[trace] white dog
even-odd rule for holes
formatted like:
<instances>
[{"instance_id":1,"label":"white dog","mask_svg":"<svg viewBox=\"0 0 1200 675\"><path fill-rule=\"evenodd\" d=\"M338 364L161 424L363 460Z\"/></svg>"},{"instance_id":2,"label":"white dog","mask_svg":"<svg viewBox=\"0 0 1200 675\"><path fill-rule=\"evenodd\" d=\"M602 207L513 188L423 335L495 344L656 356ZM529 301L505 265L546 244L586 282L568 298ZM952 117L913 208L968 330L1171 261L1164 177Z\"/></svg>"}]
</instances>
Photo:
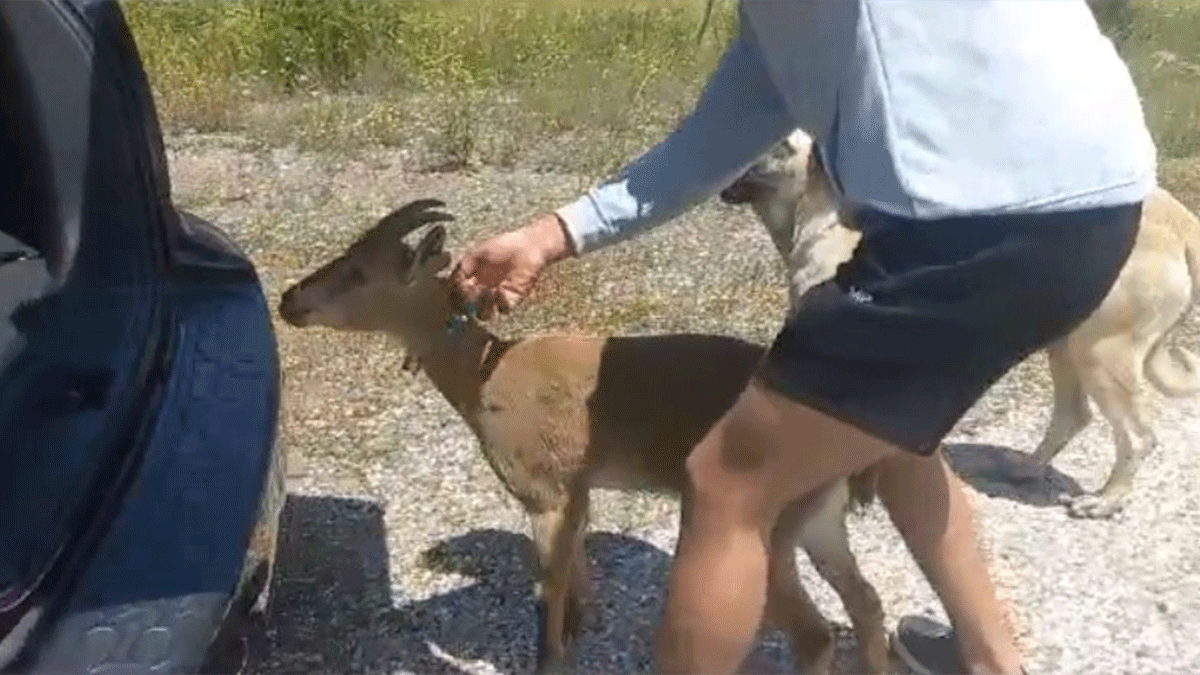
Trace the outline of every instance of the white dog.
<instances>
[{"instance_id":1,"label":"white dog","mask_svg":"<svg viewBox=\"0 0 1200 675\"><path fill-rule=\"evenodd\" d=\"M1095 312L1070 334L1047 348L1054 392L1053 412L1045 433L1020 478L1039 479L1058 452L1088 424L1091 418L1089 397L1112 426L1116 449L1116 460L1102 489L1068 500L1070 515L1097 519L1111 516L1123 508L1139 466L1157 443L1145 394L1147 381L1166 396L1179 397L1200 393L1200 358L1182 347L1167 344L1169 334L1184 318L1192 300L1193 289L1200 289L1200 220L1166 190L1158 188L1146 199L1136 245L1111 291ZM851 214L844 212L806 133L797 130L756 162L719 195L726 204L749 204L766 228L788 268L790 311L794 311L806 289L832 276L839 264L849 258L859 238Z\"/></svg>"}]
</instances>

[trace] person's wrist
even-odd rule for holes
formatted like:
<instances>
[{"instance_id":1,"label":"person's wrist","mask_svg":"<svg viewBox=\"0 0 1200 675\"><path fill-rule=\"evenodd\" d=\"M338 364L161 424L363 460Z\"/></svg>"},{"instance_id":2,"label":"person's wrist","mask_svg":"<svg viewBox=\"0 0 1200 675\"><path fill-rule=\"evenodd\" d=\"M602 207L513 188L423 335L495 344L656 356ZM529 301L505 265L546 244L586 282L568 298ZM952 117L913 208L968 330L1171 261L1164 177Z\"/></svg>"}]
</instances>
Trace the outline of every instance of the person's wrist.
<instances>
[{"instance_id":1,"label":"person's wrist","mask_svg":"<svg viewBox=\"0 0 1200 675\"><path fill-rule=\"evenodd\" d=\"M556 263L575 254L573 247L567 233L565 224L557 214L549 213L541 216L525 227L525 235L545 265Z\"/></svg>"}]
</instances>

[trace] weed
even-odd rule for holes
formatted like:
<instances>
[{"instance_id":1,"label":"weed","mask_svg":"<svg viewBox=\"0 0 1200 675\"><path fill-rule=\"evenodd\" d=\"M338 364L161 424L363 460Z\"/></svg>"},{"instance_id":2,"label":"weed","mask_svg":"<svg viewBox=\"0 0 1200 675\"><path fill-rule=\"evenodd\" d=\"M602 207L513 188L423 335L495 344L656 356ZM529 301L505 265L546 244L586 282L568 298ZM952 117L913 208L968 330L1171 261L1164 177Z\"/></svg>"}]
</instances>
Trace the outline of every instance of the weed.
<instances>
[{"instance_id":1,"label":"weed","mask_svg":"<svg viewBox=\"0 0 1200 675\"><path fill-rule=\"evenodd\" d=\"M716 61L734 25L730 0L721 1L702 42L695 41L703 6L696 0L223 0L219 2L169 2L126 0L123 5L142 53L165 125L170 130L236 130L273 144L292 143L304 148L344 148L373 143L426 147L425 167L454 168L484 163L512 164L524 148L563 134L582 134L585 140L604 137L612 142L582 142L541 164L592 172L615 169L631 147L643 147L688 107Z\"/></svg>"}]
</instances>

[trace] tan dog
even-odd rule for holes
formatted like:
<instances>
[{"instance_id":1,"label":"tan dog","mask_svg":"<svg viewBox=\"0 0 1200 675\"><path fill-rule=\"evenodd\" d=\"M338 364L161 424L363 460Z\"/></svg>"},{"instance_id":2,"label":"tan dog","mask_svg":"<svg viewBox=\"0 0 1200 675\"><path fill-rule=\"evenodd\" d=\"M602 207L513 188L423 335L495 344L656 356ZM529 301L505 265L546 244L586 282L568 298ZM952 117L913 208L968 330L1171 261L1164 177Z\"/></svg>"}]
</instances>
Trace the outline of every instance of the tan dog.
<instances>
[{"instance_id":1,"label":"tan dog","mask_svg":"<svg viewBox=\"0 0 1200 675\"><path fill-rule=\"evenodd\" d=\"M1080 518L1109 518L1123 507L1138 468L1157 444L1146 396L1147 381L1168 397L1182 397L1200 392L1200 359L1180 346L1168 345L1168 335L1185 317L1195 289L1200 289L1200 220L1166 190L1157 188L1145 202L1139 235L1131 256L1101 306L1070 335L1047 348L1054 390L1053 411L1046 432L1019 478L1040 479L1053 458L1090 422L1089 397L1113 427L1117 458L1101 490L1068 500L1069 513ZM839 212L839 204L808 136L799 130L769 151L719 195L726 204L749 204L768 231L788 270L791 311L806 288L833 275L838 265L849 257L860 235L843 223L853 223L851 215Z\"/></svg>"},{"instance_id":2,"label":"tan dog","mask_svg":"<svg viewBox=\"0 0 1200 675\"><path fill-rule=\"evenodd\" d=\"M420 200L385 217L338 256L284 292L278 312L290 325L387 332L408 348L409 364L422 368L478 439L481 451L499 479L530 517L539 575L539 672L560 668L581 625L583 602L591 590L584 544L591 488L680 491L686 483L686 456L737 397L765 351L762 346L729 337L693 334L622 337L548 335L503 340L474 320L457 320L450 282L441 275L451 259L443 250L445 227L436 223L414 248L404 241L405 235L426 224L451 218L430 208L443 206L438 200ZM863 577L848 544L844 515L853 504L867 505L874 496L874 473L869 470L832 484L782 516L771 537L767 616L787 634L805 673L826 673L834 648L829 626L799 581L794 548L799 542L840 598L852 622L866 667L872 673L886 672L889 655L881 604L875 590Z\"/></svg>"}]
</instances>

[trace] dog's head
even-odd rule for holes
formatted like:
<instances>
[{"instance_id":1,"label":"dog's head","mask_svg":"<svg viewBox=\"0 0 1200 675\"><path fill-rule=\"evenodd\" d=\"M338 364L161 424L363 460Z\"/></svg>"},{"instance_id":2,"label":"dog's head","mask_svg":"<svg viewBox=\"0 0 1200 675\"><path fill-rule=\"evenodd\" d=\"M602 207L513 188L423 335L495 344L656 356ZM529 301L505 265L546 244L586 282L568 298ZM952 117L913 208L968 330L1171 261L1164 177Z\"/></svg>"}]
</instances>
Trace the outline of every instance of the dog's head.
<instances>
[{"instance_id":1,"label":"dog's head","mask_svg":"<svg viewBox=\"0 0 1200 675\"><path fill-rule=\"evenodd\" d=\"M731 205L749 204L756 208L785 199L798 200L806 182L808 161L812 146L811 138L798 128L759 158L728 186L719 193L719 198L725 203Z\"/></svg>"},{"instance_id":2,"label":"dog's head","mask_svg":"<svg viewBox=\"0 0 1200 675\"><path fill-rule=\"evenodd\" d=\"M759 158L718 195L721 201L729 205L748 204L767 230L775 246L784 259L788 259L795 244L801 205L805 202L810 180L811 161L814 157L811 138L798 128Z\"/></svg>"}]
</instances>

